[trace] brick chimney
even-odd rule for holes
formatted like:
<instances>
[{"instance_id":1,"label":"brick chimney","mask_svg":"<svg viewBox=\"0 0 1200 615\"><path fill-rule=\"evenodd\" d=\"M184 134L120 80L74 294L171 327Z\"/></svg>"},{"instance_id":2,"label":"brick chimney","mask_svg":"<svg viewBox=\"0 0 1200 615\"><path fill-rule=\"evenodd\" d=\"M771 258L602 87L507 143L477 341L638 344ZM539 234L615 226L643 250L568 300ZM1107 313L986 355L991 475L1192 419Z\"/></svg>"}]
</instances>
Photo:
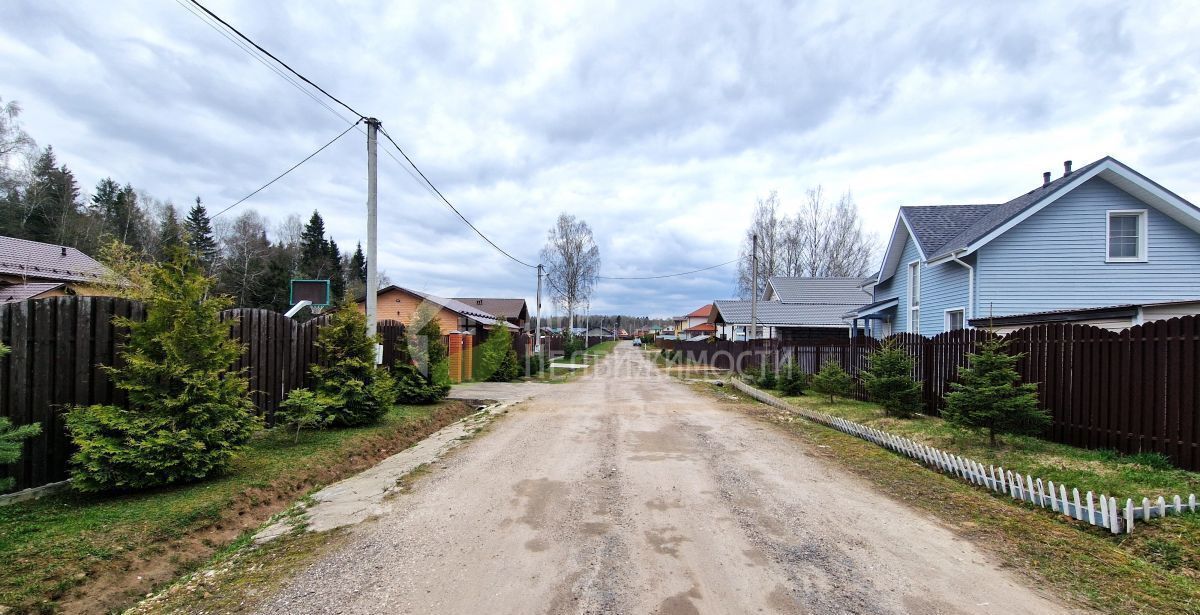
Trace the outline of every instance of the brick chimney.
<instances>
[{"instance_id":1,"label":"brick chimney","mask_svg":"<svg viewBox=\"0 0 1200 615\"><path fill-rule=\"evenodd\" d=\"M1072 160L1068 160L1064 162L1064 177L1071 174L1072 170Z\"/></svg>"},{"instance_id":2,"label":"brick chimney","mask_svg":"<svg viewBox=\"0 0 1200 615\"><path fill-rule=\"evenodd\" d=\"M1051 172L1048 171L1043 173L1043 186L1045 186L1049 184L1051 180Z\"/></svg>"}]
</instances>

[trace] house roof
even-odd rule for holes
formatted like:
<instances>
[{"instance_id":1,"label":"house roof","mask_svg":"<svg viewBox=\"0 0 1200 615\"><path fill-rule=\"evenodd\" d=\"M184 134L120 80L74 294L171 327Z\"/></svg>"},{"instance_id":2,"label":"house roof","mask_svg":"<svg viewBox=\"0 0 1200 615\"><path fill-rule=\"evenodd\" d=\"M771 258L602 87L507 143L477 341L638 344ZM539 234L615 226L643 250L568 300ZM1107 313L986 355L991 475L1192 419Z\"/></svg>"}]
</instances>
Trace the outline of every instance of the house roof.
<instances>
[{"instance_id":1,"label":"house roof","mask_svg":"<svg viewBox=\"0 0 1200 615\"><path fill-rule=\"evenodd\" d=\"M528 319L528 312L526 300L518 298L455 298L454 300L476 308L490 314L502 316L506 318L523 319Z\"/></svg>"},{"instance_id":2,"label":"house roof","mask_svg":"<svg viewBox=\"0 0 1200 615\"><path fill-rule=\"evenodd\" d=\"M0 236L0 274L5 274L37 279L45 279L66 282L99 282L107 272L105 267L79 250L69 247L9 237Z\"/></svg>"},{"instance_id":3,"label":"house roof","mask_svg":"<svg viewBox=\"0 0 1200 615\"><path fill-rule=\"evenodd\" d=\"M28 299L35 298L44 293L52 291L64 286L64 282L37 282L33 283L15 284L0 287L0 303L6 303L20 301Z\"/></svg>"},{"instance_id":4,"label":"house roof","mask_svg":"<svg viewBox=\"0 0 1200 615\"><path fill-rule=\"evenodd\" d=\"M685 332L692 333L714 333L716 330L716 324L705 322L685 329Z\"/></svg>"},{"instance_id":5,"label":"house roof","mask_svg":"<svg viewBox=\"0 0 1200 615\"><path fill-rule=\"evenodd\" d=\"M498 319L495 315L454 299L446 298L394 285L390 285L377 291L381 295L394 290L409 293L444 308L457 313L479 324L490 326L496 324ZM512 330L520 328L505 320L504 325ZM363 302L366 297L358 298L358 302Z\"/></svg>"},{"instance_id":6,"label":"house roof","mask_svg":"<svg viewBox=\"0 0 1200 615\"><path fill-rule=\"evenodd\" d=\"M791 277L775 276L768 279L768 292L774 300L786 303L862 304L870 301L872 296L870 292L864 291L862 286L869 278L857 277Z\"/></svg>"},{"instance_id":7,"label":"house roof","mask_svg":"<svg viewBox=\"0 0 1200 615\"><path fill-rule=\"evenodd\" d=\"M1106 156L1001 204L989 205L944 205L901 208L879 275L881 281L891 277L898 265L900 240L911 233L922 256L927 262L939 262L976 249L1071 190L1094 177L1100 177L1200 233L1200 209L1110 156Z\"/></svg>"},{"instance_id":8,"label":"house roof","mask_svg":"<svg viewBox=\"0 0 1200 615\"><path fill-rule=\"evenodd\" d=\"M861 303L836 304L830 303L785 303L774 301L760 301L757 305L757 323L762 326L808 327L847 327L841 315L860 307ZM751 301L734 300L719 300L714 302L714 314L710 316L710 322L738 325L749 325L751 317Z\"/></svg>"},{"instance_id":9,"label":"house roof","mask_svg":"<svg viewBox=\"0 0 1200 615\"><path fill-rule=\"evenodd\" d=\"M1193 304L1200 304L1200 298L1165 302L1152 302L1136 304L1126 304L1096 307L1072 308L1033 312L1002 316L972 318L968 321L971 326L985 328L992 325L1013 325L1070 322L1108 318L1131 318L1137 315L1139 309L1147 307L1170 306Z\"/></svg>"},{"instance_id":10,"label":"house roof","mask_svg":"<svg viewBox=\"0 0 1200 615\"><path fill-rule=\"evenodd\" d=\"M707 318L711 313L713 308L713 304L707 304L702 307L695 310L687 315L688 318Z\"/></svg>"}]
</instances>

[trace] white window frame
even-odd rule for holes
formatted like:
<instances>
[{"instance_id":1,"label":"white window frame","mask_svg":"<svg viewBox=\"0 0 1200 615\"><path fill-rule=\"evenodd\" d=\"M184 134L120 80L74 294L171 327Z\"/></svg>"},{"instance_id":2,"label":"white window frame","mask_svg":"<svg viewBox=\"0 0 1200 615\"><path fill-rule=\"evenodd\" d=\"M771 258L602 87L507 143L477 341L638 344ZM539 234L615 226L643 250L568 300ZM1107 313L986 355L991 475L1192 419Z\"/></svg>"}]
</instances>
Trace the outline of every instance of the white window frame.
<instances>
[{"instance_id":1,"label":"white window frame","mask_svg":"<svg viewBox=\"0 0 1200 615\"><path fill-rule=\"evenodd\" d=\"M1105 259L1107 263L1141 263L1148 262L1148 212L1144 208L1134 210L1107 210L1106 214L1105 237ZM1110 250L1111 228L1111 221L1114 216L1136 216L1138 225L1138 254L1133 257L1112 257Z\"/></svg>"},{"instance_id":2,"label":"white window frame","mask_svg":"<svg viewBox=\"0 0 1200 615\"><path fill-rule=\"evenodd\" d=\"M920 260L907 263L907 331L913 333L919 333L920 329L920 293L921 273Z\"/></svg>"},{"instance_id":3,"label":"white window frame","mask_svg":"<svg viewBox=\"0 0 1200 615\"><path fill-rule=\"evenodd\" d=\"M943 331L951 331L950 324L950 314L956 312L961 314L962 320L962 325L961 329L965 329L968 328L967 320L965 316L966 312L965 307L957 307L944 310L944 318Z\"/></svg>"}]
</instances>

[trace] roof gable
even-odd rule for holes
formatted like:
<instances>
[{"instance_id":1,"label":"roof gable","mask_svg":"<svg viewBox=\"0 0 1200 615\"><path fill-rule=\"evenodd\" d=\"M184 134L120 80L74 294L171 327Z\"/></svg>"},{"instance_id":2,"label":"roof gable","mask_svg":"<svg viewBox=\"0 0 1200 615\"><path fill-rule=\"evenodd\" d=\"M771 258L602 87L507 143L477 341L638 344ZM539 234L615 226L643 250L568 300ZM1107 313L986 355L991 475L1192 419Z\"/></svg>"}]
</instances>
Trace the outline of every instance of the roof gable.
<instances>
[{"instance_id":1,"label":"roof gable","mask_svg":"<svg viewBox=\"0 0 1200 615\"><path fill-rule=\"evenodd\" d=\"M793 277L775 276L768 279L768 283L775 300L784 303L807 303L860 304L870 301L872 295L861 288L868 278L858 277Z\"/></svg>"}]
</instances>

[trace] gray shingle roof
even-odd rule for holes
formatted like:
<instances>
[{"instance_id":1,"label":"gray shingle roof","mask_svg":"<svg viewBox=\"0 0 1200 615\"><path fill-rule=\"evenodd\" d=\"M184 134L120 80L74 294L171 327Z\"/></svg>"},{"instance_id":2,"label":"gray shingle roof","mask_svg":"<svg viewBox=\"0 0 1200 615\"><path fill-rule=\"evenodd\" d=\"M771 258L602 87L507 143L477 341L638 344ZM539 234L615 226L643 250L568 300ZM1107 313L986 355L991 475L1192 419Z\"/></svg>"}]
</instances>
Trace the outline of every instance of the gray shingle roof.
<instances>
[{"instance_id":1,"label":"gray shingle roof","mask_svg":"<svg viewBox=\"0 0 1200 615\"><path fill-rule=\"evenodd\" d=\"M74 248L9 237L0 236L0 274L14 275L34 279L81 282L93 282L100 281L107 271L101 264L85 254Z\"/></svg>"},{"instance_id":2,"label":"gray shingle roof","mask_svg":"<svg viewBox=\"0 0 1200 615\"><path fill-rule=\"evenodd\" d=\"M842 319L842 315L862 305L862 303L835 304L829 303L785 303L773 301L759 301L757 308L758 323L763 326L805 326L828 327L845 327L846 323ZM749 324L751 315L751 301L719 300L713 303L723 323L743 325Z\"/></svg>"},{"instance_id":3,"label":"gray shingle roof","mask_svg":"<svg viewBox=\"0 0 1200 615\"><path fill-rule=\"evenodd\" d=\"M955 236L947 241L934 252L925 252L931 258L956 251L967 247L1037 203L1055 193L1082 174L1111 158L1106 157L1074 170L1070 175L1062 176L1044 185L1002 204L994 206L984 215L980 217Z\"/></svg>"},{"instance_id":4,"label":"gray shingle roof","mask_svg":"<svg viewBox=\"0 0 1200 615\"><path fill-rule=\"evenodd\" d=\"M869 278L855 277L789 277L777 276L769 278L769 283L774 290L775 298L783 303L818 303L841 304L860 304L871 301L871 293L864 291L860 286Z\"/></svg>"},{"instance_id":5,"label":"gray shingle roof","mask_svg":"<svg viewBox=\"0 0 1200 615\"><path fill-rule=\"evenodd\" d=\"M32 283L18 284L0 287L0 303L4 303L21 301L35 297L43 293L54 290L65 285L61 282L36 282Z\"/></svg>"},{"instance_id":6,"label":"gray shingle roof","mask_svg":"<svg viewBox=\"0 0 1200 615\"><path fill-rule=\"evenodd\" d=\"M495 298L453 298L457 301L490 314L501 316L507 319L519 319L528 315L525 299Z\"/></svg>"},{"instance_id":7,"label":"gray shingle roof","mask_svg":"<svg viewBox=\"0 0 1200 615\"><path fill-rule=\"evenodd\" d=\"M901 213L908 222L923 253L930 256L937 253L941 247L999 206L994 204L984 205L955 205L905 206L900 208Z\"/></svg>"}]
</instances>

